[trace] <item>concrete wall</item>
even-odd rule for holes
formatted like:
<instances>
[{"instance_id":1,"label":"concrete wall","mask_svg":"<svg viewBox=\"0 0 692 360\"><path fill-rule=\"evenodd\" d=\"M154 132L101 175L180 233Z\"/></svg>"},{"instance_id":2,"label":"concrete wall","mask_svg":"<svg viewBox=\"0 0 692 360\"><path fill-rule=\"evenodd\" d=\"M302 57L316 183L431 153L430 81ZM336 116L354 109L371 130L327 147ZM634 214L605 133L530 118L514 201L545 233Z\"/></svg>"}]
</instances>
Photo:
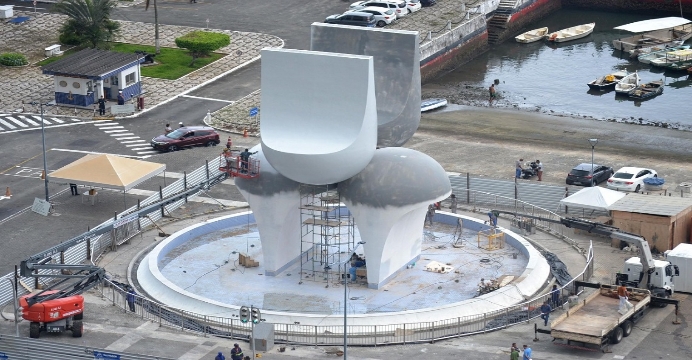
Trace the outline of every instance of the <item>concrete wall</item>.
<instances>
[{"instance_id":1,"label":"concrete wall","mask_svg":"<svg viewBox=\"0 0 692 360\"><path fill-rule=\"evenodd\" d=\"M433 34L432 41L428 41L420 45L421 53L421 81L424 82L435 77L439 73L453 69L487 50L488 45L487 40L487 30L485 16L484 14L474 14L467 20L455 27L450 31L437 35ZM421 34L422 38L428 34Z\"/></svg>"},{"instance_id":2,"label":"concrete wall","mask_svg":"<svg viewBox=\"0 0 692 360\"><path fill-rule=\"evenodd\" d=\"M640 12L661 11L674 13L676 16L680 16L680 4L682 4L683 11L689 19L689 14L692 13L692 0L639 0L635 1L631 0L562 0L563 6L568 7L588 8L593 10L634 11Z\"/></svg>"}]
</instances>

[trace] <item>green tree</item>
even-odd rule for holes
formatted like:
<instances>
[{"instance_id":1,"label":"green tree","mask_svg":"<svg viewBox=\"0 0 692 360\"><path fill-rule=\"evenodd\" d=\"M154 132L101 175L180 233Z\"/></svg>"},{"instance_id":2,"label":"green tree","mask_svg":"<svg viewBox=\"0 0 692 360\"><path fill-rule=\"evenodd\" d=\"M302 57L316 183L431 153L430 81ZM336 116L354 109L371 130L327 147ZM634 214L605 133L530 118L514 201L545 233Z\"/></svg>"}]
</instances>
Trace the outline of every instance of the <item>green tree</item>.
<instances>
[{"instance_id":1,"label":"green tree","mask_svg":"<svg viewBox=\"0 0 692 360\"><path fill-rule=\"evenodd\" d=\"M189 66L193 66L193 65L197 58L207 56L212 52L218 49L230 45L230 36L226 34L204 31L195 31L175 39L175 42L178 47L189 50L192 57L192 60Z\"/></svg>"},{"instance_id":2,"label":"green tree","mask_svg":"<svg viewBox=\"0 0 692 360\"><path fill-rule=\"evenodd\" d=\"M115 0L61 0L54 6L53 11L66 15L70 18L67 21L60 29L60 38L68 39L76 45L80 45L89 46L93 48L100 48L108 46L108 42L113 41L118 34L120 29L120 25L117 21L110 20L111 11L115 8L117 4Z\"/></svg>"},{"instance_id":3,"label":"green tree","mask_svg":"<svg viewBox=\"0 0 692 360\"><path fill-rule=\"evenodd\" d=\"M155 17L155 50L156 54L160 54L159 35L158 16L156 0L153 0L154 13ZM145 5L145 11L149 9L150 4L150 0L146 0Z\"/></svg>"}]
</instances>

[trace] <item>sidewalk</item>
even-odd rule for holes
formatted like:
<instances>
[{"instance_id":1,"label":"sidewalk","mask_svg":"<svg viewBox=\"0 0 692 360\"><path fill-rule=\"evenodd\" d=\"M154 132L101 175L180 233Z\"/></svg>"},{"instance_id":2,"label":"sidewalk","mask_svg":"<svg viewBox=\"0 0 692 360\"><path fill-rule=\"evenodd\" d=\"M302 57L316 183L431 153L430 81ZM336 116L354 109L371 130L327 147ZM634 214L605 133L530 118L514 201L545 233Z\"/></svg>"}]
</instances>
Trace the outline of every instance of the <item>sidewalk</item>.
<instances>
[{"instance_id":1,"label":"sidewalk","mask_svg":"<svg viewBox=\"0 0 692 360\"><path fill-rule=\"evenodd\" d=\"M152 355L184 360L213 359L218 351L223 351L227 356L234 342L240 342L246 355L250 355L249 344L235 340L203 336L162 327L155 323L141 320L136 314L131 314L112 304L95 290L86 293L85 336L77 339L65 334L46 334L42 339L111 350ZM157 229L152 229L132 239L130 244L121 245L116 252L106 253L98 262L115 281L128 282L128 268L134 266L137 256L155 245L160 239ZM194 224L213 218L245 210L241 208L214 210L207 208L190 209L192 202L158 223L165 232L170 234ZM573 276L581 272L585 264L584 257L564 241L539 231L527 238L541 247L559 256ZM612 274L621 268L624 259L632 255L610 247L604 239L593 239L597 271L592 281L608 281ZM501 331L440 342L439 347L460 346L460 350L477 342L479 337L502 345L509 334L518 338L532 336L533 323L521 324ZM335 357L327 354L330 348L305 346L297 347L294 351L290 345L285 353L278 353L278 346L262 356L268 359L294 358L305 358L318 359ZM388 349L397 350L425 349L431 345L398 345L384 348L350 348L351 355L360 353L376 353L378 359L391 359ZM483 353L499 354L505 346L488 346L473 350ZM591 238L583 235L567 235L587 249ZM13 322L0 322L0 334L14 334ZM461 214L485 220L486 214L461 210ZM28 324L23 321L20 325L20 334L28 333ZM509 220L500 217L498 225L509 228ZM501 357L485 356L485 359L505 358ZM550 345L547 340L542 346ZM365 358L358 355L354 358Z\"/></svg>"}]
</instances>

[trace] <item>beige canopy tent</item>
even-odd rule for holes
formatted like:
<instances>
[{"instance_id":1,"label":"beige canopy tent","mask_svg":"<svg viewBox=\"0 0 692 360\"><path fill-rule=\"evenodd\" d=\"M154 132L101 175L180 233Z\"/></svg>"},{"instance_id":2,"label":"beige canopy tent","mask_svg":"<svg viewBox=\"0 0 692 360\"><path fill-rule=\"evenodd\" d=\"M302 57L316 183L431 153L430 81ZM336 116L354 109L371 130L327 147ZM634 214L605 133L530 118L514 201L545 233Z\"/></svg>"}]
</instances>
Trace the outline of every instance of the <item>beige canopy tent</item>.
<instances>
[{"instance_id":1,"label":"beige canopy tent","mask_svg":"<svg viewBox=\"0 0 692 360\"><path fill-rule=\"evenodd\" d=\"M167 165L121 157L108 154L90 154L47 175L50 182L55 182L76 183L90 186L108 188L121 190L125 192L158 174L165 171Z\"/></svg>"}]
</instances>

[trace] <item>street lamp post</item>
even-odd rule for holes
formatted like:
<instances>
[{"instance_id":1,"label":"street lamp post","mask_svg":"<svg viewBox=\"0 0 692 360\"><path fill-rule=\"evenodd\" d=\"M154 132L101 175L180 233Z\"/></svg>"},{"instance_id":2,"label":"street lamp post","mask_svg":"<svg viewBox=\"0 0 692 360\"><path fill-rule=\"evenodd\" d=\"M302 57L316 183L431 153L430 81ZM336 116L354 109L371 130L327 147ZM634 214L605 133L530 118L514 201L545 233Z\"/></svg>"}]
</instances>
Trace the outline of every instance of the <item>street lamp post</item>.
<instances>
[{"instance_id":1,"label":"street lamp post","mask_svg":"<svg viewBox=\"0 0 692 360\"><path fill-rule=\"evenodd\" d=\"M34 101L29 104L34 105L39 105L40 107L42 143L43 158L44 178L45 195L45 199L48 203L49 201L48 178L47 165L46 152L45 133L44 110L43 106L50 106L55 104L51 102L45 103L40 103L35 101Z\"/></svg>"},{"instance_id":2,"label":"street lamp post","mask_svg":"<svg viewBox=\"0 0 692 360\"><path fill-rule=\"evenodd\" d=\"M594 151L595 147L598 142L598 139L594 138L592 138L588 140L592 148L591 170L591 174L592 178L591 183L593 186L594 167Z\"/></svg>"}]
</instances>

